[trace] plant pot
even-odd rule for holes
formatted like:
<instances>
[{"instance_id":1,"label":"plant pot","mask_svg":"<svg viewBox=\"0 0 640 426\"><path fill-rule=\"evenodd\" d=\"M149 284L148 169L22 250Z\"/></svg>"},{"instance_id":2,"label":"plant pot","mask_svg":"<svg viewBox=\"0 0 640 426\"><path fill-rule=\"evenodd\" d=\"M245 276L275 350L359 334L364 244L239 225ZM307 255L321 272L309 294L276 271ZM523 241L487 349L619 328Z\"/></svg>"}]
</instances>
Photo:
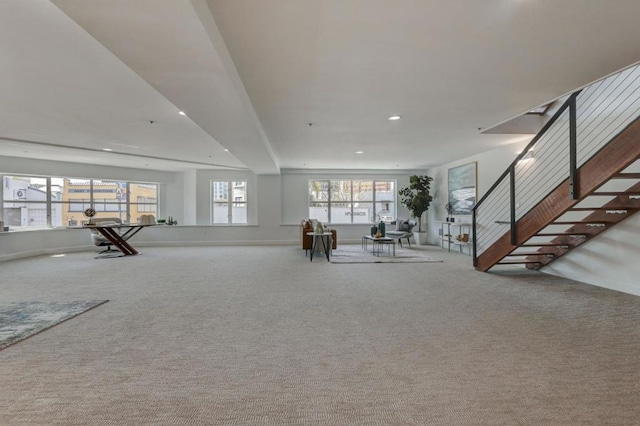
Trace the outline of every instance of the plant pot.
<instances>
[{"instance_id":1,"label":"plant pot","mask_svg":"<svg viewBox=\"0 0 640 426\"><path fill-rule=\"evenodd\" d=\"M413 233L414 240L417 245L426 245L427 243L427 232L416 232L418 231L414 232Z\"/></svg>"}]
</instances>

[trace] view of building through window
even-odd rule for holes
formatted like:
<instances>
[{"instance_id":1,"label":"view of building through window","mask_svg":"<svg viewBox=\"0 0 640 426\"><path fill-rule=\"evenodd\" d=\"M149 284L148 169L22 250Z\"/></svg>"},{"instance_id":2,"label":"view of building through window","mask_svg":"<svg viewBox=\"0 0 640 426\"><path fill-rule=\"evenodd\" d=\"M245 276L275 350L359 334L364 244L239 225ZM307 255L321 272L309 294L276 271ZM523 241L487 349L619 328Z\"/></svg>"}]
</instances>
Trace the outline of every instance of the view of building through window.
<instances>
[{"instance_id":1,"label":"view of building through window","mask_svg":"<svg viewBox=\"0 0 640 426\"><path fill-rule=\"evenodd\" d=\"M12 176L4 175L3 180L2 203L2 217L5 225L13 229L33 227L64 226L80 226L89 220L83 213L90 206L97 211L96 217L117 217L126 222L135 223L142 214L157 214L158 185L153 183L135 183L120 181L50 177Z\"/></svg>"},{"instance_id":2,"label":"view of building through window","mask_svg":"<svg viewBox=\"0 0 640 426\"><path fill-rule=\"evenodd\" d=\"M247 224L247 181L211 181L211 198L212 202L211 219L211 224Z\"/></svg>"},{"instance_id":3,"label":"view of building through window","mask_svg":"<svg viewBox=\"0 0 640 426\"><path fill-rule=\"evenodd\" d=\"M346 223L371 223L381 221L390 222L396 219L396 185L395 181L360 180L309 180L309 217L317 219L322 222L338 224Z\"/></svg>"}]
</instances>

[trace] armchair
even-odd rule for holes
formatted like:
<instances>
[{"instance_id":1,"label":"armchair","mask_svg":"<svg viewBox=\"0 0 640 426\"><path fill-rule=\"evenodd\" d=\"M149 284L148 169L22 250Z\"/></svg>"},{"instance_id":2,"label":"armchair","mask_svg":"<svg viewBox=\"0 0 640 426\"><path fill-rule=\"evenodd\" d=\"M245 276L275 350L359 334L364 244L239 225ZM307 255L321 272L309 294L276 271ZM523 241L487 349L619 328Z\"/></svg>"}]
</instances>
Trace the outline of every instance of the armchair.
<instances>
[{"instance_id":1,"label":"armchair","mask_svg":"<svg viewBox=\"0 0 640 426\"><path fill-rule=\"evenodd\" d=\"M416 226L417 222L411 219L407 220L398 219L394 222L396 226L395 230L386 231L385 235L394 239L397 239L401 248L402 246L402 239L407 239L410 248L411 247L410 238L413 234L412 230L414 226Z\"/></svg>"}]
</instances>

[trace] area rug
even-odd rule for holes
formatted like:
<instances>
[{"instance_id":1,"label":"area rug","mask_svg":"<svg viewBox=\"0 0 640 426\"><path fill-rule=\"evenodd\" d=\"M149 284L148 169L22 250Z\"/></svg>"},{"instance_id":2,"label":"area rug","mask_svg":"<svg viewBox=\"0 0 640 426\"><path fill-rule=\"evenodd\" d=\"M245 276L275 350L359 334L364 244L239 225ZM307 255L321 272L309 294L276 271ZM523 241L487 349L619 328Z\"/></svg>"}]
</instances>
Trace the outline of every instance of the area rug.
<instances>
[{"instance_id":1,"label":"area rug","mask_svg":"<svg viewBox=\"0 0 640 426\"><path fill-rule=\"evenodd\" d=\"M427 255L418 249L402 248L396 245L396 250L395 257L389 252L387 247L383 247L382 253L378 256L373 254L371 250L371 244L369 244L368 250L364 251L360 245L343 245L332 251L331 263L343 264L346 263L422 263L443 262Z\"/></svg>"},{"instance_id":2,"label":"area rug","mask_svg":"<svg viewBox=\"0 0 640 426\"><path fill-rule=\"evenodd\" d=\"M89 301L51 302L34 301L11 303L0 303L0 350L50 328L60 323L107 302L107 300L93 300Z\"/></svg>"}]
</instances>

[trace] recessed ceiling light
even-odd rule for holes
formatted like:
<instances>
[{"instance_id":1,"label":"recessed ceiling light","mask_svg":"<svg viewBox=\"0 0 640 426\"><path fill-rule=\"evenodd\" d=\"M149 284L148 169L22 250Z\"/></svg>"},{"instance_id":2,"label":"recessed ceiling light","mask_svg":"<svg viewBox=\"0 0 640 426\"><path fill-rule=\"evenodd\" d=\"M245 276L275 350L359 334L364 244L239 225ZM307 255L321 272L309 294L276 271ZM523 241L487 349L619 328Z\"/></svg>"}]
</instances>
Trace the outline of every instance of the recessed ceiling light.
<instances>
[{"instance_id":1,"label":"recessed ceiling light","mask_svg":"<svg viewBox=\"0 0 640 426\"><path fill-rule=\"evenodd\" d=\"M403 117L399 115L391 115L393 116L389 116L388 119L390 121L394 121L399 120Z\"/></svg>"},{"instance_id":2,"label":"recessed ceiling light","mask_svg":"<svg viewBox=\"0 0 640 426\"><path fill-rule=\"evenodd\" d=\"M110 148L109 148L103 148L103 151L106 151L110 152L114 150Z\"/></svg>"},{"instance_id":3,"label":"recessed ceiling light","mask_svg":"<svg viewBox=\"0 0 640 426\"><path fill-rule=\"evenodd\" d=\"M363 151L357 151L354 153L358 154L362 154L365 152Z\"/></svg>"},{"instance_id":4,"label":"recessed ceiling light","mask_svg":"<svg viewBox=\"0 0 640 426\"><path fill-rule=\"evenodd\" d=\"M186 116L186 113L182 111L180 111L177 113L183 116Z\"/></svg>"},{"instance_id":5,"label":"recessed ceiling light","mask_svg":"<svg viewBox=\"0 0 640 426\"><path fill-rule=\"evenodd\" d=\"M225 148L224 151L225 152L229 152L229 149Z\"/></svg>"}]
</instances>

